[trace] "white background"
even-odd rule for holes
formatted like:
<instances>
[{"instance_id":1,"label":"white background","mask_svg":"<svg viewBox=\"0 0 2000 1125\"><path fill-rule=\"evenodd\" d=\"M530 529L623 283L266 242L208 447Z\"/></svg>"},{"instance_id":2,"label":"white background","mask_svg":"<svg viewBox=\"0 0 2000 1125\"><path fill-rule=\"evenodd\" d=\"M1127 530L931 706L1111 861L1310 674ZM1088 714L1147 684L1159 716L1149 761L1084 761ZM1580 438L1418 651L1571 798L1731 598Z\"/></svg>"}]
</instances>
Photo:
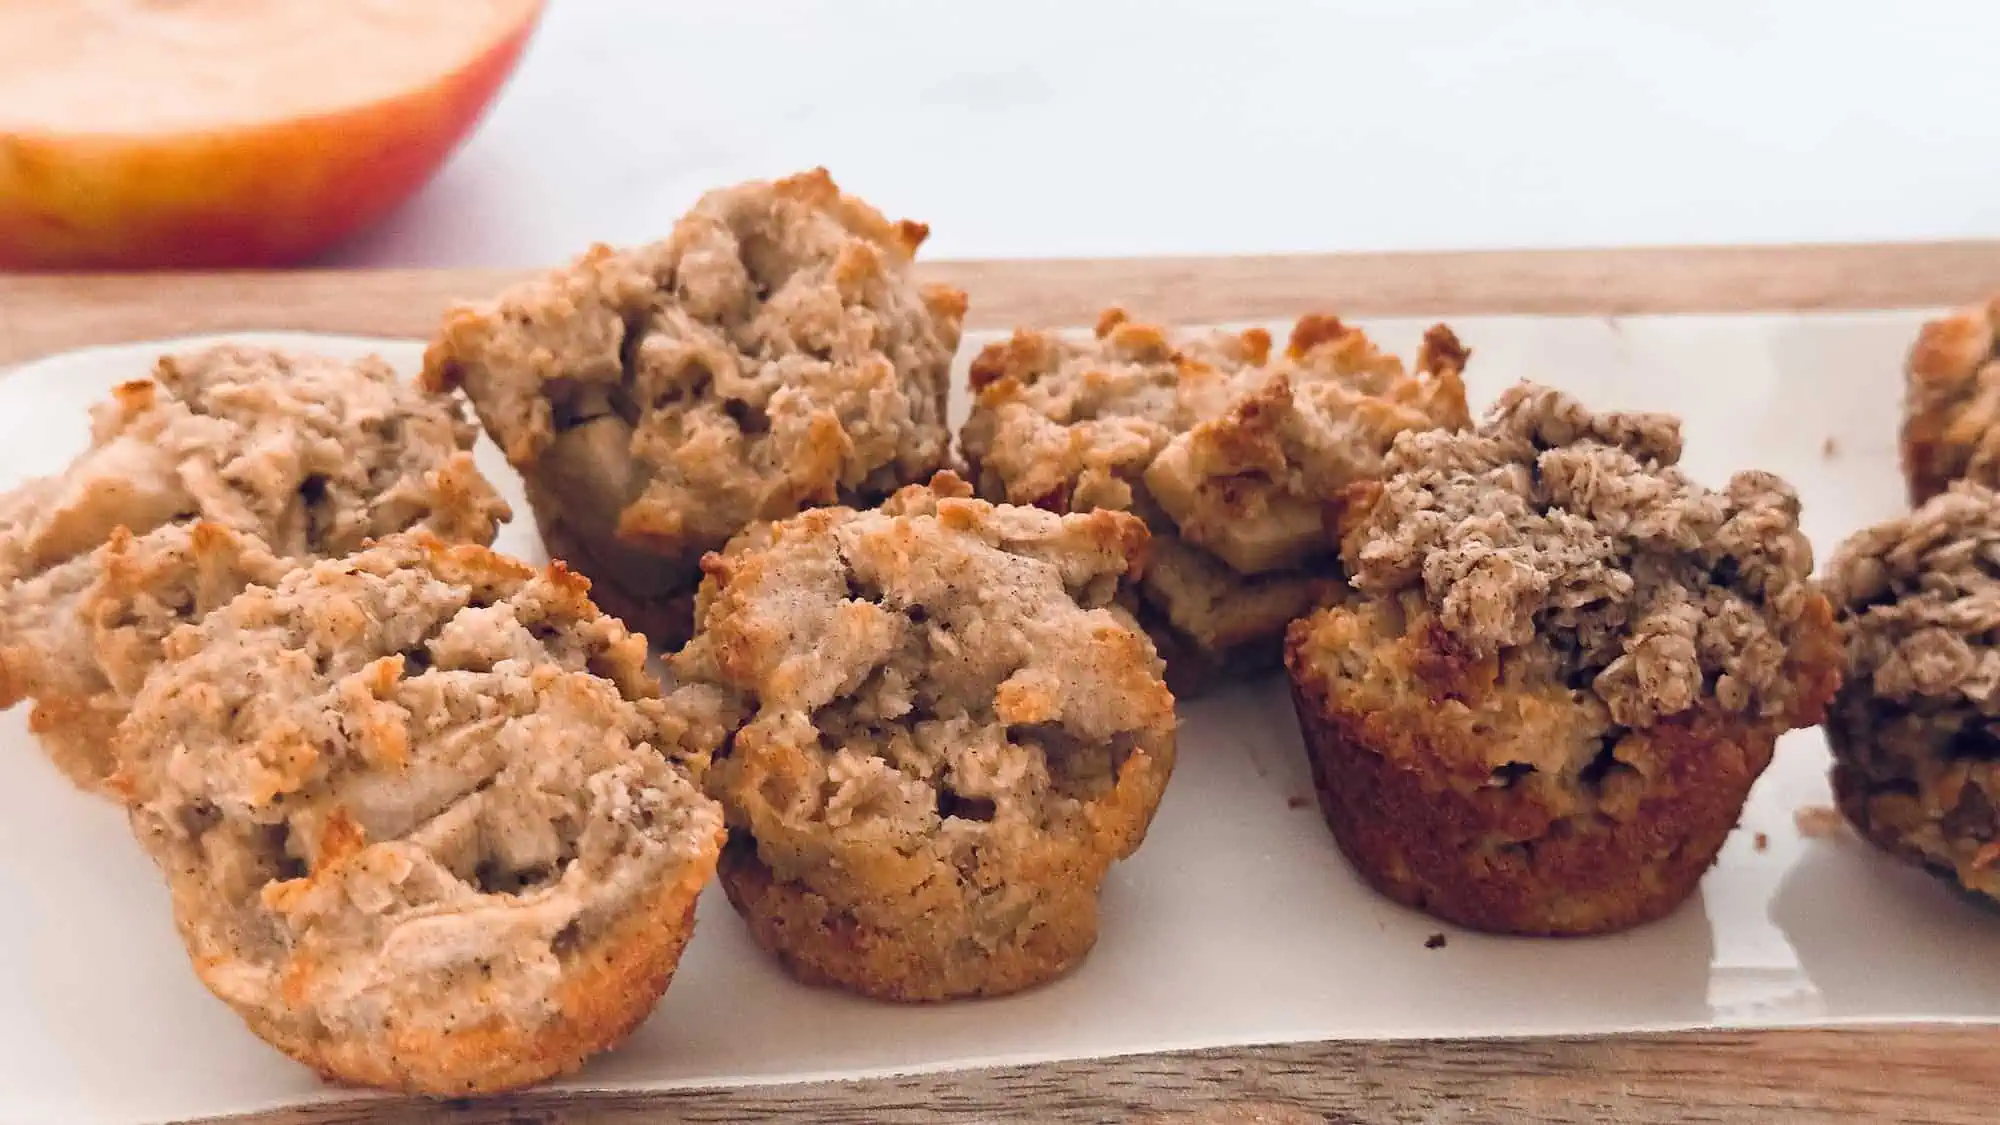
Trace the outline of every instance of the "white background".
<instances>
[{"instance_id":1,"label":"white background","mask_svg":"<svg viewBox=\"0 0 2000 1125\"><path fill-rule=\"evenodd\" d=\"M627 243L658 236L703 188L825 163L845 185L894 213L930 222L935 256L1042 256L1944 238L2000 235L2000 66L2000 4L1984 0L1415 0L1094 2L1090 0L553 0L520 71L483 127L425 192L382 227L332 256L343 264L527 266L563 260L595 238Z\"/></svg>"}]
</instances>

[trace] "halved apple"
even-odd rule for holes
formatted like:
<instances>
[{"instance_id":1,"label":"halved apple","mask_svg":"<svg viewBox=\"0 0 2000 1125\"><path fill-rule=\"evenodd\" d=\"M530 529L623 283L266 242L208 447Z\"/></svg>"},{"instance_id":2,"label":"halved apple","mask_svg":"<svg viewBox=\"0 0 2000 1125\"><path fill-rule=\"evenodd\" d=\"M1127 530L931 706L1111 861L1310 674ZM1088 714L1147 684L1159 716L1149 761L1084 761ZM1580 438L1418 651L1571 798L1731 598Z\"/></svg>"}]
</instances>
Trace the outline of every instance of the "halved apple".
<instances>
[{"instance_id":1,"label":"halved apple","mask_svg":"<svg viewBox=\"0 0 2000 1125\"><path fill-rule=\"evenodd\" d=\"M0 268L47 269L270 266L296 262L373 223L427 181L477 121L513 69L543 7L543 0L26 0L0 4Z\"/></svg>"}]
</instances>

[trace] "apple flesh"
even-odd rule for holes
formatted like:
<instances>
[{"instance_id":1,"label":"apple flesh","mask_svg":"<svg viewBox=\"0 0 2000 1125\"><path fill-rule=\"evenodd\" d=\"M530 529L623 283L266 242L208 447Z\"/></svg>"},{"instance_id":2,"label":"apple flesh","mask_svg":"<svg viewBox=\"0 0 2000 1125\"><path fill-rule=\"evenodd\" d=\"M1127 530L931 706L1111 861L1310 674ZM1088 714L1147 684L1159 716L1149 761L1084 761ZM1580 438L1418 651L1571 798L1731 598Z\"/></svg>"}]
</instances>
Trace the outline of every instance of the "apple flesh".
<instances>
[{"instance_id":1,"label":"apple flesh","mask_svg":"<svg viewBox=\"0 0 2000 1125\"><path fill-rule=\"evenodd\" d=\"M0 62L0 269L237 268L293 264L373 224L424 184L477 122L515 66L540 14L543 0L327 0L245 4L214 0L122 0L133 19L106 29L54 16L60 9L102 11L107 5L29 4L0 6ZM321 28L306 30L270 13L296 14L310 8ZM202 83L205 65L227 69L234 81ZM176 23L146 25L164 10ZM438 17L449 9L463 16L459 24Z\"/></svg>"}]
</instances>

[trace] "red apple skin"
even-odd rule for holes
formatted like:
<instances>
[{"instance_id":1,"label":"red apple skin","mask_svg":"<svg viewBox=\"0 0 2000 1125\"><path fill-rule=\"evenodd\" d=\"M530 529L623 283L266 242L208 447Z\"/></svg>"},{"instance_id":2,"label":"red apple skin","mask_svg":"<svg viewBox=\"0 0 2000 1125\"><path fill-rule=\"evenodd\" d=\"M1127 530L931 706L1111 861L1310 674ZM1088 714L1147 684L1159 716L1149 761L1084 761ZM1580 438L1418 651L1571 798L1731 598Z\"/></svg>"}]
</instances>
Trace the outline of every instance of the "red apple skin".
<instances>
[{"instance_id":1,"label":"red apple skin","mask_svg":"<svg viewBox=\"0 0 2000 1125\"><path fill-rule=\"evenodd\" d=\"M430 179L483 115L516 65L542 11L538 3L514 29L427 86L346 111L234 129L153 136L68 136L0 132L0 269L20 271L259 268L296 264L378 221Z\"/></svg>"}]
</instances>

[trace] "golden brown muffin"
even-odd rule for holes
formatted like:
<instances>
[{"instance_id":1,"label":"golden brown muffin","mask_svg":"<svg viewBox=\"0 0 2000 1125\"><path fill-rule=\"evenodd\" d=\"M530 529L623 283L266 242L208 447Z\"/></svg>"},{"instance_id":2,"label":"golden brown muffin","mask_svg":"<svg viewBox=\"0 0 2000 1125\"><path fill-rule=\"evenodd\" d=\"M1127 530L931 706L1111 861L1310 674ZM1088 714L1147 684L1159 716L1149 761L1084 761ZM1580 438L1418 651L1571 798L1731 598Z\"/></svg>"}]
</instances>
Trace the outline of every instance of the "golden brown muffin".
<instances>
[{"instance_id":1,"label":"golden brown muffin","mask_svg":"<svg viewBox=\"0 0 2000 1125\"><path fill-rule=\"evenodd\" d=\"M1781 732L1818 722L1838 680L1841 650L1828 603L1809 578L1813 560L1792 489L1768 473L1740 472L1718 493L1680 472L1679 421L1659 414L1594 414L1566 395L1525 383L1509 390L1476 432L1407 434L1394 445L1385 480L1357 487L1344 520L1342 551L1358 597L1291 625L1285 654L1322 809L1341 847L1368 881L1391 898L1470 928L1524 934L1588 934L1618 929L1667 914L1691 892L1721 846Z\"/></svg>"},{"instance_id":2,"label":"golden brown muffin","mask_svg":"<svg viewBox=\"0 0 2000 1125\"><path fill-rule=\"evenodd\" d=\"M2000 896L2000 717L2000 651L1992 644L2000 625L2000 495L1970 480L1958 482L1911 513L1857 533L1836 550L1825 581L1846 637L1847 675L1826 719L1825 729L1834 754L1833 785L1840 809L1864 836L1885 850L1992 899Z\"/></svg>"},{"instance_id":3,"label":"golden brown muffin","mask_svg":"<svg viewBox=\"0 0 2000 1125\"><path fill-rule=\"evenodd\" d=\"M733 836L722 863L722 883L755 936L799 978L886 999L916 1001L1008 993L1051 979L1082 960L1096 939L1098 889L1110 865L1140 846L1174 763L1174 711L1152 645L1109 605L1120 578L1138 566L1147 535L1139 519L1111 511L1071 515L979 502L956 476L943 472L929 486L904 489L879 510L821 509L751 531L704 563L696 637L672 662L683 683L716 687L738 700L740 725L709 773L709 788L726 806Z\"/></svg>"},{"instance_id":4,"label":"golden brown muffin","mask_svg":"<svg viewBox=\"0 0 2000 1125\"><path fill-rule=\"evenodd\" d=\"M1905 412L1901 437L1902 460L1912 505L1918 505L1944 491L1952 481L1967 477L1989 487L2000 486L2000 362L1996 362L1996 321L2000 321L2000 295L1983 304L1970 307L1925 325L1909 354L1905 372Z\"/></svg>"},{"instance_id":5,"label":"golden brown muffin","mask_svg":"<svg viewBox=\"0 0 2000 1125\"><path fill-rule=\"evenodd\" d=\"M435 388L464 385L488 431L523 475L547 548L593 579L598 600L670 648L686 638L700 558L754 521L782 518L816 504L875 502L947 464L946 386L967 302L961 291L917 285L910 264L927 231L920 223L892 223L817 170L774 182L751 182L709 193L660 242L624 252L596 246L568 268L510 290L491 305L455 309L426 355L426 380Z\"/></svg>"},{"instance_id":6,"label":"golden brown muffin","mask_svg":"<svg viewBox=\"0 0 2000 1125\"><path fill-rule=\"evenodd\" d=\"M1262 330L1175 335L1111 309L1102 316L1092 340L1023 331L982 351L970 369L976 400L960 439L983 496L1060 511L1129 510L1147 520L1157 548L1131 601L1168 660L1177 690L1198 688L1215 668L1247 673L1276 664L1284 625L1340 588L1322 513L1349 485L1377 476L1392 439L1403 430L1470 425L1461 376L1467 353L1442 325L1431 330L1412 376L1397 358L1380 352L1362 332L1326 315L1300 319L1282 356L1272 357L1270 335Z\"/></svg>"},{"instance_id":7,"label":"golden brown muffin","mask_svg":"<svg viewBox=\"0 0 2000 1125\"><path fill-rule=\"evenodd\" d=\"M470 450L477 432L459 401L420 392L377 358L353 363L262 348L220 346L160 359L150 379L125 383L94 409L91 445L60 474L30 481L0 499L0 707L34 699L31 725L57 765L82 787L98 788L111 768L109 738L169 630L225 603L246 584L271 582L302 561L354 551L368 538L421 526L446 538L487 544L511 512L474 466Z\"/></svg>"},{"instance_id":8,"label":"golden brown muffin","mask_svg":"<svg viewBox=\"0 0 2000 1125\"><path fill-rule=\"evenodd\" d=\"M133 827L170 882L177 923L200 979L269 1043L333 1080L425 1094L467 1094L514 1088L573 1070L641 1023L668 985L725 835L721 811L691 776L721 735L719 700L697 688L663 700L645 666L646 642L590 604L587 583L556 564L541 573L480 548L413 533L290 574L275 588L255 587L165 642L167 660L144 683L117 740Z\"/></svg>"}]
</instances>

